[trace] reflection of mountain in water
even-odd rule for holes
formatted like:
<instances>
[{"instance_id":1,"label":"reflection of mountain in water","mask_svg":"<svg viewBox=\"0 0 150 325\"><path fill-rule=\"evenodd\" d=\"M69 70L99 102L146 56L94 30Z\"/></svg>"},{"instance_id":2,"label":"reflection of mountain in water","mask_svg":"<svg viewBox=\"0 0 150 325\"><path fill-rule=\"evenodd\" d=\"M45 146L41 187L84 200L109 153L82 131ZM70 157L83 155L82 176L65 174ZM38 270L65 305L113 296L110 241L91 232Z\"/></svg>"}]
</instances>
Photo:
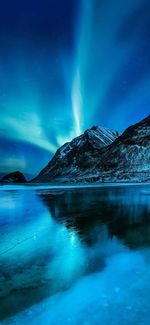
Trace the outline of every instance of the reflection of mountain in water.
<instances>
[{"instance_id":1,"label":"reflection of mountain in water","mask_svg":"<svg viewBox=\"0 0 150 325\"><path fill-rule=\"evenodd\" d=\"M95 235L94 228L100 231L103 226L107 226L109 238L115 236L120 239L131 248L142 246L150 244L150 204L148 191L145 192L142 186L137 186L125 187L98 188L90 189L67 190L59 195L54 195L51 193L45 192L39 195L48 207L53 218L64 224L69 228L74 228L85 241L89 244L96 240Z\"/></svg>"},{"instance_id":2,"label":"reflection of mountain in water","mask_svg":"<svg viewBox=\"0 0 150 325\"><path fill-rule=\"evenodd\" d=\"M21 311L42 300L55 294L71 288L79 279L86 277L86 275L100 272L109 269L109 261L114 257L118 262L120 258L118 253L126 252L134 262L134 253L127 248L148 246L150 243L150 205L149 198L150 188L148 184L144 186L125 186L98 188L67 189L63 190L52 191L45 189L28 190L27 188L21 190L13 189L1 190L0 219L0 267L1 271L0 280L0 322L7 317ZM114 270L110 269L110 273L115 273L117 266ZM41 198L45 205L44 207L42 203ZM121 241L126 244L124 246Z\"/></svg>"}]
</instances>

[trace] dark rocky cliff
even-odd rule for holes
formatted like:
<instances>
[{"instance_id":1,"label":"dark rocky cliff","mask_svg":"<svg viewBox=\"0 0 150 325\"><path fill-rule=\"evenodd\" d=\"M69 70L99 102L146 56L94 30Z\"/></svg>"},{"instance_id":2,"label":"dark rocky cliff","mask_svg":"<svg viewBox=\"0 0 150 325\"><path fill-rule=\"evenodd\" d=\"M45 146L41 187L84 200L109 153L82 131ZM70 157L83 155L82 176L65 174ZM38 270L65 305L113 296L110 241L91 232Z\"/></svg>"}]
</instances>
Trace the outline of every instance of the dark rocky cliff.
<instances>
[{"instance_id":1,"label":"dark rocky cliff","mask_svg":"<svg viewBox=\"0 0 150 325\"><path fill-rule=\"evenodd\" d=\"M61 179L62 182L76 180L79 176L83 176L84 172L90 172L97 162L101 149L106 146L110 144L119 136L118 132L113 131L108 129L102 128L95 126L91 127L93 128L87 130L80 136L74 139L70 142L65 144L60 148L57 151L53 158L34 180L34 181L39 182L59 181Z\"/></svg>"},{"instance_id":2,"label":"dark rocky cliff","mask_svg":"<svg viewBox=\"0 0 150 325\"><path fill-rule=\"evenodd\" d=\"M126 129L124 133L120 137L117 132L98 127L94 127L88 130L82 135L76 138L69 143L66 144L59 149L57 151L53 158L34 180L35 182L68 183L83 183L94 182L129 181L150 181L150 115L140 122Z\"/></svg>"}]
</instances>

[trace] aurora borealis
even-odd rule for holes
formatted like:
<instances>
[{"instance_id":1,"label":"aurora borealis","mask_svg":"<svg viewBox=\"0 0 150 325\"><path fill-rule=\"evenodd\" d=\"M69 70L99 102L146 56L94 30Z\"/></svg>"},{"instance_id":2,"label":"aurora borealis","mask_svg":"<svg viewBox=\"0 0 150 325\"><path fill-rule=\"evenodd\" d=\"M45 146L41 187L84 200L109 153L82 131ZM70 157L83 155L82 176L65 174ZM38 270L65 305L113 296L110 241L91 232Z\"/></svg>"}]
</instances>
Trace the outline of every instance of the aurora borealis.
<instances>
[{"instance_id":1,"label":"aurora borealis","mask_svg":"<svg viewBox=\"0 0 150 325\"><path fill-rule=\"evenodd\" d=\"M121 131L129 125L149 115L150 95L150 5L149 1L137 0L122 2L118 0L54 0L32 1L7 0L1 5L0 18L0 147L0 172L6 172L19 169L27 174L36 174L46 163L60 145L78 135L93 124L97 124L116 129Z\"/></svg>"}]
</instances>

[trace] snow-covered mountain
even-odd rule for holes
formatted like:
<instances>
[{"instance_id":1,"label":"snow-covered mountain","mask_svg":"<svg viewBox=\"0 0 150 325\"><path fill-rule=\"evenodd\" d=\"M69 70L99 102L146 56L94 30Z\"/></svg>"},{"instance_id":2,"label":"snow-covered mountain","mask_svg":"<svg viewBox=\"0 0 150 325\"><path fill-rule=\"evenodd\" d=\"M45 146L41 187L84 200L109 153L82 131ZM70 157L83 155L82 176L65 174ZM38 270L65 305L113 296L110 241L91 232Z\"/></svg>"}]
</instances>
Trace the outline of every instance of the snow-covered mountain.
<instances>
[{"instance_id":1,"label":"snow-covered mountain","mask_svg":"<svg viewBox=\"0 0 150 325\"><path fill-rule=\"evenodd\" d=\"M68 183L83 183L109 181L107 182L116 181L150 181L150 114L147 118L125 130L125 131L120 137L118 132L95 126L84 132L84 134L76 138L69 143L67 143L57 150L57 151L53 158L34 180L35 182Z\"/></svg>"},{"instance_id":2,"label":"snow-covered mountain","mask_svg":"<svg viewBox=\"0 0 150 325\"><path fill-rule=\"evenodd\" d=\"M99 177L103 176L104 180L118 180L140 181L150 181L150 115L140 122L126 129L124 133L111 145L104 150L102 155L100 155L98 163L96 167Z\"/></svg>"},{"instance_id":3,"label":"snow-covered mountain","mask_svg":"<svg viewBox=\"0 0 150 325\"><path fill-rule=\"evenodd\" d=\"M60 148L57 151L53 158L34 180L38 182L47 182L55 180L67 181L69 178L75 179L81 175L83 175L84 171L90 171L92 167L94 167L97 162L100 152L102 148L109 145L119 136L118 132L108 129L96 126L91 127L93 128L87 130L80 136L74 139L70 142L65 144Z\"/></svg>"}]
</instances>

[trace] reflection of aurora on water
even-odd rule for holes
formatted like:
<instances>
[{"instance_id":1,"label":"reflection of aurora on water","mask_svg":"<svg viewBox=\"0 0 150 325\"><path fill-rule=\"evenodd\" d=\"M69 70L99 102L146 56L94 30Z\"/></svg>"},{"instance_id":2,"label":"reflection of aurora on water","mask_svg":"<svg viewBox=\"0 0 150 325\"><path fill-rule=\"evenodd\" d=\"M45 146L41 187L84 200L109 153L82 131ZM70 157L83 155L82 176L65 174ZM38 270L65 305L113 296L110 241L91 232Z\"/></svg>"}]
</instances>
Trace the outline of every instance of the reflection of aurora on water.
<instances>
[{"instance_id":1,"label":"reflection of aurora on water","mask_svg":"<svg viewBox=\"0 0 150 325\"><path fill-rule=\"evenodd\" d=\"M37 323L41 320L47 325L49 319L58 324L61 317L71 317L71 309L75 320L81 319L86 320L83 316L83 311L86 306L89 314L89 320L92 321L93 313L88 309L90 304L95 308L93 304L100 302L96 315L97 319L105 319L106 315L103 314L105 305L112 310L116 310L114 317L120 320L116 309L118 305L121 310L131 307L137 309L130 315L137 318L139 301L135 295L136 290L145 290L145 283L148 279L149 266L150 224L149 185L132 186L112 186L97 188L64 189L55 190L54 195L52 189L23 187L19 188L9 186L9 191L1 190L1 236L0 265L1 269L0 288L1 303L0 312L1 319L13 313L21 312L25 307L26 311L21 316L17 316L11 320L11 324L17 320L23 324L28 321L34 324L34 309L38 316ZM148 290L142 302L146 308L149 295ZM73 300L78 298L79 304L72 305ZM67 311L65 304L70 304ZM36 302L40 305L32 307ZM130 284L133 284L133 275L135 288ZM128 298L132 296L130 304ZM90 290L88 295L86 287ZM109 325L111 323L107 314ZM60 314L56 312L56 306ZM123 314L123 318L128 317Z\"/></svg>"}]
</instances>

